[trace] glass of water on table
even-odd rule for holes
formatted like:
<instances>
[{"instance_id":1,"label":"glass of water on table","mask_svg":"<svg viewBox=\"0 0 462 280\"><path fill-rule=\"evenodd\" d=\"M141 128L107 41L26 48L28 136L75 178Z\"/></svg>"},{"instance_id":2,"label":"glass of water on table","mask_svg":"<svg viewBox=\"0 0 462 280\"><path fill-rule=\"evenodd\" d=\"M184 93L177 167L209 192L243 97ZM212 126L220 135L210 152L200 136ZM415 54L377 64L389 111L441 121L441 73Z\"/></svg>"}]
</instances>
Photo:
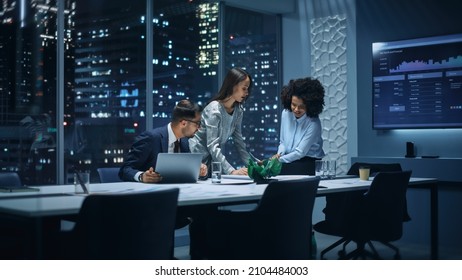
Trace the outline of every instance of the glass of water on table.
<instances>
[{"instance_id":1,"label":"glass of water on table","mask_svg":"<svg viewBox=\"0 0 462 280\"><path fill-rule=\"evenodd\" d=\"M212 174L212 183L217 183L215 184L221 183L221 177L222 171L221 166L221 162L212 162L211 166Z\"/></svg>"}]
</instances>

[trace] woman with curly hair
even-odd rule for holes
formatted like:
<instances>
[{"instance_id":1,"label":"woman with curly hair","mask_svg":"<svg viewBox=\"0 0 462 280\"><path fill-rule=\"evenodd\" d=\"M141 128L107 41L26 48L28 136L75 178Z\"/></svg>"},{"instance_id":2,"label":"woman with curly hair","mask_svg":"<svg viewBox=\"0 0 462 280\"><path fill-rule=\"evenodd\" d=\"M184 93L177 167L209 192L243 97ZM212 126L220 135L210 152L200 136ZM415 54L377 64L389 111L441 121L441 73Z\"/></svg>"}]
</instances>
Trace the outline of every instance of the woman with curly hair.
<instances>
[{"instance_id":1,"label":"woman with curly hair","mask_svg":"<svg viewBox=\"0 0 462 280\"><path fill-rule=\"evenodd\" d=\"M293 174L302 174L315 175L315 160L321 159L325 154L322 148L323 144L321 123L318 116L322 111L324 107L324 98L325 90L319 80L308 77L299 79L291 80L288 85L284 86L281 95L283 109L281 118L280 141L277 154L273 156L277 158L283 163L281 173L286 175Z\"/></svg>"}]
</instances>

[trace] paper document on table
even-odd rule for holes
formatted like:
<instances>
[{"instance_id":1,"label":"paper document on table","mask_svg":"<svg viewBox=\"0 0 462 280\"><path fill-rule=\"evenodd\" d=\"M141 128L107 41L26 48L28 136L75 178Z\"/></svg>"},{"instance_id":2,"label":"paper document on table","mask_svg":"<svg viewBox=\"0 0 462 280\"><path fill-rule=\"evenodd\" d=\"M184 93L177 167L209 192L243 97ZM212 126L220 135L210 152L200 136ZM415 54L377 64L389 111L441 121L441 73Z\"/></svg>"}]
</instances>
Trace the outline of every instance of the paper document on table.
<instances>
[{"instance_id":1,"label":"paper document on table","mask_svg":"<svg viewBox=\"0 0 462 280\"><path fill-rule=\"evenodd\" d=\"M221 185L233 185L250 184L254 183L253 179L250 178L250 177L242 175L222 175Z\"/></svg>"},{"instance_id":2,"label":"paper document on table","mask_svg":"<svg viewBox=\"0 0 462 280\"><path fill-rule=\"evenodd\" d=\"M222 175L222 180L223 178L225 179L242 180L252 180L249 176L243 175Z\"/></svg>"},{"instance_id":3,"label":"paper document on table","mask_svg":"<svg viewBox=\"0 0 462 280\"><path fill-rule=\"evenodd\" d=\"M269 178L272 179L276 179L280 181L285 180L295 180L308 178L313 177L313 178L316 176L304 175L279 175L277 176Z\"/></svg>"},{"instance_id":4,"label":"paper document on table","mask_svg":"<svg viewBox=\"0 0 462 280\"><path fill-rule=\"evenodd\" d=\"M366 185L370 184L370 181L363 181L358 178L349 178L345 179L337 179L325 181L329 183L329 184L346 185L351 185L353 184L358 185L358 184L362 185ZM324 181L323 182L324 184Z\"/></svg>"},{"instance_id":5,"label":"paper document on table","mask_svg":"<svg viewBox=\"0 0 462 280\"><path fill-rule=\"evenodd\" d=\"M358 179L360 178L349 178L345 179L342 179L324 180L320 182L320 185L325 187L332 188L342 188L355 186L356 187L366 187L370 185L372 181L363 181Z\"/></svg>"}]
</instances>

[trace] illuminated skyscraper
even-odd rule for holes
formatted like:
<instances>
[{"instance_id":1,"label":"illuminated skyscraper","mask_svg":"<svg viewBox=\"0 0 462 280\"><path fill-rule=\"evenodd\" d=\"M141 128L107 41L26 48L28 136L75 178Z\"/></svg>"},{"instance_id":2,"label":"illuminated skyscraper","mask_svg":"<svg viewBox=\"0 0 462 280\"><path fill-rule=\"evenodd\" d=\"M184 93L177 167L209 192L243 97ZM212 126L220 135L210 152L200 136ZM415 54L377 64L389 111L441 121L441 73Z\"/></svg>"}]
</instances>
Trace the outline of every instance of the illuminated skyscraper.
<instances>
[{"instance_id":1,"label":"illuminated skyscraper","mask_svg":"<svg viewBox=\"0 0 462 280\"><path fill-rule=\"evenodd\" d=\"M213 76L217 75L216 71L217 69L219 57L219 29L218 25L219 3L205 3L198 5L196 15L199 20L199 32L201 40L197 54L197 63L204 76L210 75Z\"/></svg>"},{"instance_id":2,"label":"illuminated skyscraper","mask_svg":"<svg viewBox=\"0 0 462 280\"><path fill-rule=\"evenodd\" d=\"M55 119L57 94L56 85L56 55L57 37L56 26L57 14L56 1L42 0L20 1L3 0L0 6L0 84L2 95L0 102L0 110L5 117L0 120L0 125L10 127L1 133L1 138L3 150L1 162L6 164L1 169L6 170L22 171L22 183L32 184L54 183L56 168L56 146L55 141L56 123ZM65 28L68 33L73 21L72 17L75 0L64 0ZM66 47L70 48L71 41L68 36L65 41Z\"/></svg>"},{"instance_id":3,"label":"illuminated skyscraper","mask_svg":"<svg viewBox=\"0 0 462 280\"><path fill-rule=\"evenodd\" d=\"M104 125L118 123L122 125L134 122L144 118L145 98L145 24L141 9L131 7L106 11L103 16L87 13L77 13L76 20L76 39L74 71L74 85L75 119L85 125Z\"/></svg>"},{"instance_id":4,"label":"illuminated skyscraper","mask_svg":"<svg viewBox=\"0 0 462 280\"><path fill-rule=\"evenodd\" d=\"M145 129L146 107L146 94L152 95L154 127L169 123L172 108L179 100L187 98L204 105L219 90L218 71L219 62L224 62L226 70L234 66L242 67L250 72L254 80L253 96L247 101L243 129L251 151L259 155L271 152L277 129L277 87L275 49L276 43L273 33L266 37L254 31L228 41L224 47L226 53L219 57L219 36L223 30L219 30L219 4L206 1L153 1L153 23L146 23L145 10L147 4L143 1L104 0L98 1L64 0L64 93L57 93L57 15L56 0L33 0L27 1L1 0L0 7L0 87L2 93L0 100L0 124L17 126L0 139L2 147L8 147L1 162L11 162L20 155L20 164L35 167L42 172L33 176L43 179L56 177L55 159L56 153L53 146L46 155L31 152L30 148L34 139L46 139L35 133L21 133L32 126L18 124L27 116L39 116L50 124L41 127L55 138L57 129L57 96L64 94L64 144L65 164L83 164L90 169L106 165L118 165L135 137ZM152 25L153 35L152 49L153 61L146 62L146 24ZM239 16L240 30L254 29L254 25ZM153 69L152 77L146 77L146 63L152 63ZM153 92L146 92L146 78L153 80ZM25 7L19 7L19 3L27 3ZM24 148L18 152L17 146Z\"/></svg>"}]
</instances>

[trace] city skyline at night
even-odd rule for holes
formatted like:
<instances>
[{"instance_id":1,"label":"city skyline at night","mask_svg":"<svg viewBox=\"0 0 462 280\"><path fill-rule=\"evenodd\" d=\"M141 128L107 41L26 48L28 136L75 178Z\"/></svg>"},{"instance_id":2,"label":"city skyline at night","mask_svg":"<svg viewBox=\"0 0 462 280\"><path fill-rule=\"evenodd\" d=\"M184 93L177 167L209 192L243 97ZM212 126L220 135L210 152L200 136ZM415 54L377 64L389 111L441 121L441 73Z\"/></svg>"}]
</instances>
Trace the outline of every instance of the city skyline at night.
<instances>
[{"instance_id":1,"label":"city skyline at night","mask_svg":"<svg viewBox=\"0 0 462 280\"><path fill-rule=\"evenodd\" d=\"M65 39L65 91L64 95L65 131L65 155L67 164L87 169L98 167L120 165L134 138L145 129L146 107L146 14L142 5L127 6L79 13L79 7L75 1L67 1ZM169 123L171 109L180 99L190 99L204 106L218 90L219 44L219 3L200 3L193 5L183 2L176 5L166 6L154 9L152 25L153 31L152 65L153 69L153 123L154 127ZM280 109L278 94L276 36L248 32L241 36L234 31L235 37L226 37L224 49L225 68L242 67L251 74L254 84L252 94L244 106L245 112L242 130L250 152L260 157L269 156L275 153L277 149L279 130L278 118ZM31 50L25 54L7 55L8 48L0 49L0 59L17 58L21 60L21 68L16 61L16 69L28 74L30 84L17 82L11 85L11 79L0 80L0 88L9 87L9 100L2 96L1 111L11 110L11 98L20 99L25 105L21 115L51 114L52 122L46 131L54 137L56 130L56 68L56 30L52 28L56 22L56 8L43 6L46 1L31 1L35 8L36 29L31 30L35 42L27 42L28 37L23 35L20 40L23 46L30 44ZM8 13L0 12L1 25L11 24L10 35L18 37L18 26L16 20L5 20L6 15L15 15L14 9L8 9ZM230 149L228 153L231 164L242 165ZM9 73L11 61L0 66L0 72ZM6 46L8 34L1 32L0 45ZM40 158L45 170L48 163L56 162L54 158L44 160ZM18 126L15 120L1 125ZM7 1L13 8L16 1ZM18 97L25 93L30 98ZM27 72L27 67L36 68Z\"/></svg>"}]
</instances>

